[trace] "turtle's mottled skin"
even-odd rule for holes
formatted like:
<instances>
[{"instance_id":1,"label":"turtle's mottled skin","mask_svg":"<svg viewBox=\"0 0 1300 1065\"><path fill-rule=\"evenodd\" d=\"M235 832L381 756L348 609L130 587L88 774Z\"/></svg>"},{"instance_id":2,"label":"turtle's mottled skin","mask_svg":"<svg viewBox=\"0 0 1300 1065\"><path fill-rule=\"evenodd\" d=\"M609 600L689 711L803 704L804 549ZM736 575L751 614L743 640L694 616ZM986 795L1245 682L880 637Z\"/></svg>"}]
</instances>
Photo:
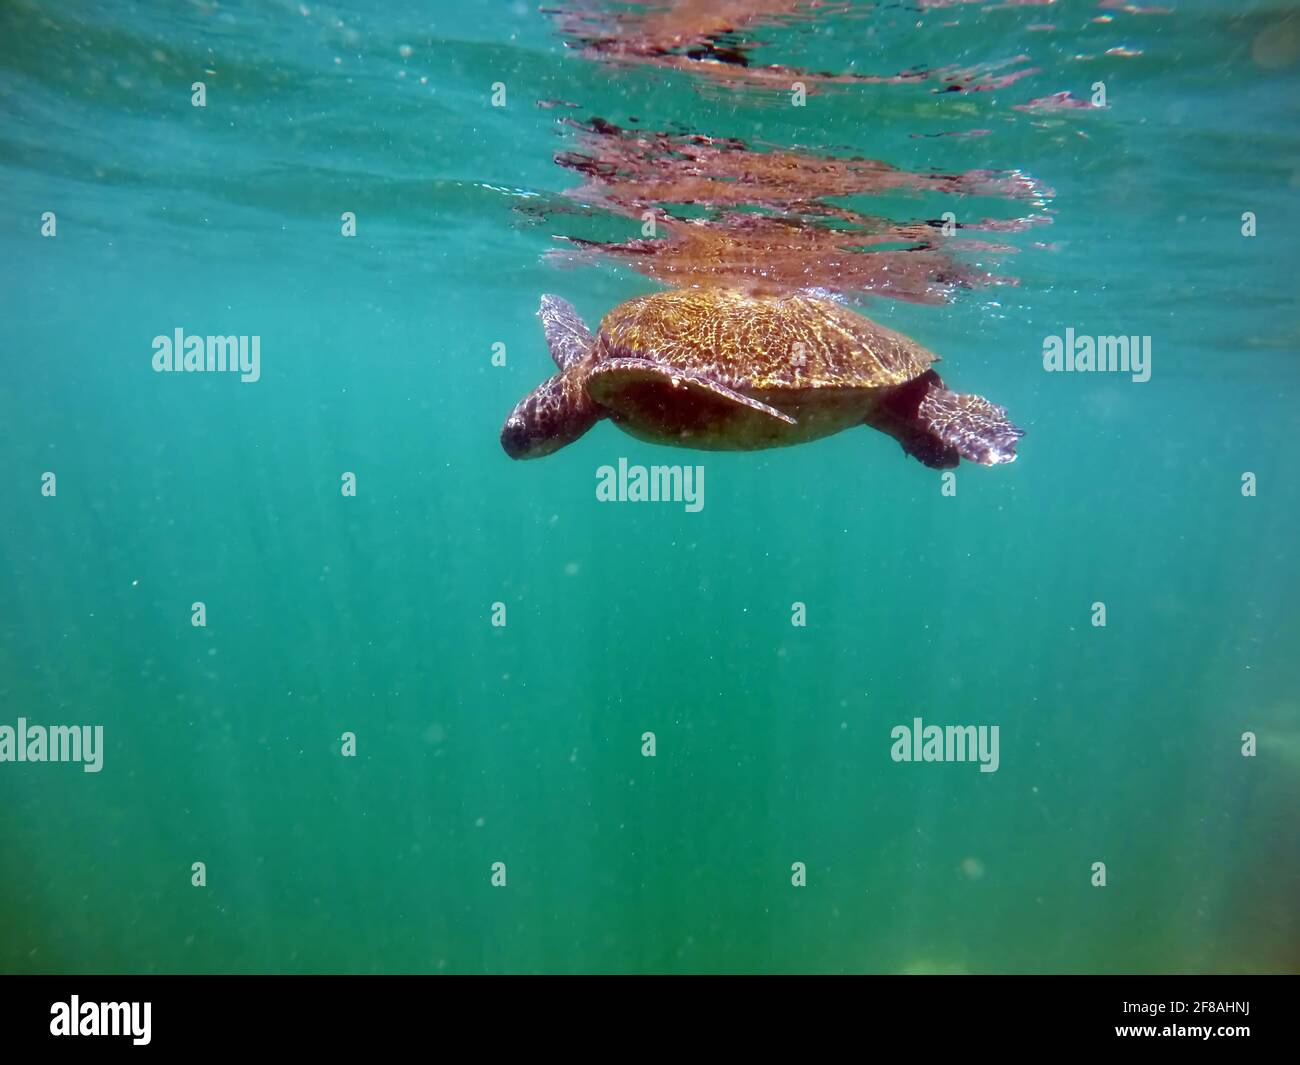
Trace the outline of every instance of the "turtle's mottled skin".
<instances>
[{"instance_id":1,"label":"turtle's mottled skin","mask_svg":"<svg viewBox=\"0 0 1300 1065\"><path fill-rule=\"evenodd\" d=\"M609 311L594 338L571 306L556 296L543 297L540 313L550 349L561 371L519 403L502 431L502 445L513 458L546 455L576 439L604 416L635 437L658 443L712 450L749 450L802 443L863 423L896 437L907 451L932 467L954 467L962 457L989 465L1014 460L1019 431L1006 420L1004 411L979 397L950 393L930 366L938 357L916 343L833 302L804 294L759 297L724 289L669 291L632 299Z\"/></svg>"}]
</instances>

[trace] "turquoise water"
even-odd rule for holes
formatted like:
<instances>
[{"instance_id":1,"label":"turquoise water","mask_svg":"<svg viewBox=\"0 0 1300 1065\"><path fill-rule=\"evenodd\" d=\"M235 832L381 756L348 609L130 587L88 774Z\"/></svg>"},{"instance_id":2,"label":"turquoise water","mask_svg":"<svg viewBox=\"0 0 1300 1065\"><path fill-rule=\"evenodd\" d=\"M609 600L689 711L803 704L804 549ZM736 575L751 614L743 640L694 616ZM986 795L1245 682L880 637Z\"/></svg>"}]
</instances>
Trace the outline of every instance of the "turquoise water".
<instances>
[{"instance_id":1,"label":"turquoise water","mask_svg":"<svg viewBox=\"0 0 1300 1065\"><path fill-rule=\"evenodd\" d=\"M1294 431L1300 376L1296 290L1300 17L1294 4L1168 1L1163 15L1064 0L1048 7L850 5L749 27L751 65L880 76L924 68L1038 69L1005 86L945 92L939 77L817 83L800 108L785 89L721 79L693 62L618 62L583 48L563 20L525 4L6 4L0 11L1 344L7 369L0 381L0 722L103 726L102 768L0 761L0 969L27 972L1201 972L1298 970L1300 719ZM562 294L593 324L620 301L663 287L633 255L574 256L568 240L641 240L640 218L614 210L554 156L579 149L591 117L628 128L741 139L755 151L876 160L912 176L995 171L1034 183L1025 198L959 194L932 182L823 199L894 224L1039 218L953 255L1009 280L924 300L848 292L855 307L943 355L945 380L1004 405L1026 433L1012 466L961 465L951 483L866 429L783 451L708 453L643 445L606 422L550 458L511 463L497 439L512 404L553 371L534 312L542 292ZM260 378L153 372L154 337L186 332L260 336ZM597 502L597 468L617 462L703 465L706 505ZM1151 337L1151 378L1043 371L1043 339L1065 333ZM893 761L891 730L920 716L926 724L999 726L999 766ZM1106 108L1016 109L1061 91L1085 101L1104 83ZM803 216L806 208L748 204L748 211ZM664 208L708 219L714 206Z\"/></svg>"}]
</instances>

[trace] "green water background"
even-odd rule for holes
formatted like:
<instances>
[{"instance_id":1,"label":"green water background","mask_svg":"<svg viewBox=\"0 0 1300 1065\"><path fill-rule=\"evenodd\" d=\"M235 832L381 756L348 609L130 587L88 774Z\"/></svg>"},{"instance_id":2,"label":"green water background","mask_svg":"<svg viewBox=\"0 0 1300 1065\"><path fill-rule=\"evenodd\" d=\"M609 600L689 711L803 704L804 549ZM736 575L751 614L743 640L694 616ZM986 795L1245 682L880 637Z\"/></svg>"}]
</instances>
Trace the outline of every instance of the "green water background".
<instances>
[{"instance_id":1,"label":"green water background","mask_svg":"<svg viewBox=\"0 0 1300 1065\"><path fill-rule=\"evenodd\" d=\"M1297 65L1268 70L1251 57L1260 33L1295 32L1294 5L1177 3L1171 16L1133 16L1067 0L1048 9L882 9L763 30L763 61L864 73L1029 54L1043 72L996 93L935 95L932 84L856 87L792 108L757 94L702 92L686 73L607 69L567 51L548 17L525 5L156 5L7 3L0 11L0 353L0 723L103 724L104 770L0 763L0 970L29 972L1296 971L1300 728L1296 482ZM884 160L909 170L1021 169L1052 188L1053 224L1005 238L1020 250L998 266L1020 285L964 292L948 307L873 301L869 312L943 354L949 381L1003 403L1028 433L1012 467L961 467L956 498L886 438L863 430L793 450L726 456L654 448L604 425L544 462L510 463L496 435L512 403L551 371L534 313L541 292L564 294L591 320L654 284L615 264L563 270L542 259L557 233L629 239L630 222L522 213L578 183L551 160L572 138L536 100L557 98L587 115ZM175 329L262 336L261 382L151 372L151 340ZM1153 336L1152 381L1042 372L1042 337L1065 330ZM705 509L596 502L595 468L619 460L704 465ZM1000 726L1001 768L892 763L889 731L913 720ZM893 218L1014 217L1026 205L905 192L850 201ZM1108 112L1034 117L1010 105L1105 79ZM971 139L910 136L973 127L994 132ZM208 81L208 108L190 107L190 81ZM358 213L359 236L338 236L343 210ZM487 106L494 81L507 84L508 107ZM343 731L357 733L358 757L339 757ZM39 236L45 210L58 213L57 239ZM189 625L193 601L207 603L207 629ZM1245 730L1260 735L1258 757L1240 755ZM1108 887L1090 886L1092 862L1107 863ZM1259 236L1240 235L1245 210L1258 213ZM189 886L196 860L207 862L208 887ZM494 861L508 865L508 887L488 883ZM45 470L57 472L57 498L39 494ZM339 494L342 472L357 473L357 497ZM794 861L807 863L808 887L790 886Z\"/></svg>"}]
</instances>

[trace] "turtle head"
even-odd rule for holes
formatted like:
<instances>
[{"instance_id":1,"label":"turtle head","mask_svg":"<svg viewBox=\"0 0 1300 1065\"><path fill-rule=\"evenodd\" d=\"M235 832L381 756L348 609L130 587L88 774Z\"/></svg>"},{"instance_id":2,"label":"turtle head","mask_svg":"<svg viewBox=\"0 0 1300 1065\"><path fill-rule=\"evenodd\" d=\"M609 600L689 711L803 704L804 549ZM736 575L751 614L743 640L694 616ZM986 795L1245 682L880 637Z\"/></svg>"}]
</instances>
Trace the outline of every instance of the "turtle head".
<instances>
[{"instance_id":1,"label":"turtle head","mask_svg":"<svg viewBox=\"0 0 1300 1065\"><path fill-rule=\"evenodd\" d=\"M504 450L513 459L535 458L545 456L575 441L589 430L601 416L599 408L588 396L577 367L551 377L518 403L507 419L501 433L501 442Z\"/></svg>"}]
</instances>

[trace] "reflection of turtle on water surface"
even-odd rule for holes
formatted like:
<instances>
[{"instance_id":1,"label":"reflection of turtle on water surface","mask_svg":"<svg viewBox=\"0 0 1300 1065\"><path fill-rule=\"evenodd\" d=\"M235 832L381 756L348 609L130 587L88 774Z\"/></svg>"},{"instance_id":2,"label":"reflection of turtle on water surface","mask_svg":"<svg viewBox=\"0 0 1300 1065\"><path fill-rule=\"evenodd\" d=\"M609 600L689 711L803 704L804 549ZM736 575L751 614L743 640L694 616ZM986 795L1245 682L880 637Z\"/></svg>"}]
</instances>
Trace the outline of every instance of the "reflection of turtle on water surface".
<instances>
[{"instance_id":1,"label":"reflection of turtle on water surface","mask_svg":"<svg viewBox=\"0 0 1300 1065\"><path fill-rule=\"evenodd\" d=\"M802 443L864 424L895 437L907 452L932 468L954 468L962 458L987 465L1013 461L1020 430L1008 421L1003 410L979 396L951 393L931 367L937 357L916 343L829 300L804 295L752 296L725 289L667 291L626 301L607 314L594 338L569 302L544 295L539 312L549 348L561 371L524 398L507 419L500 439L511 458L542 457L576 440L604 416L632 435L651 442L709 450L751 450Z\"/></svg>"}]
</instances>

